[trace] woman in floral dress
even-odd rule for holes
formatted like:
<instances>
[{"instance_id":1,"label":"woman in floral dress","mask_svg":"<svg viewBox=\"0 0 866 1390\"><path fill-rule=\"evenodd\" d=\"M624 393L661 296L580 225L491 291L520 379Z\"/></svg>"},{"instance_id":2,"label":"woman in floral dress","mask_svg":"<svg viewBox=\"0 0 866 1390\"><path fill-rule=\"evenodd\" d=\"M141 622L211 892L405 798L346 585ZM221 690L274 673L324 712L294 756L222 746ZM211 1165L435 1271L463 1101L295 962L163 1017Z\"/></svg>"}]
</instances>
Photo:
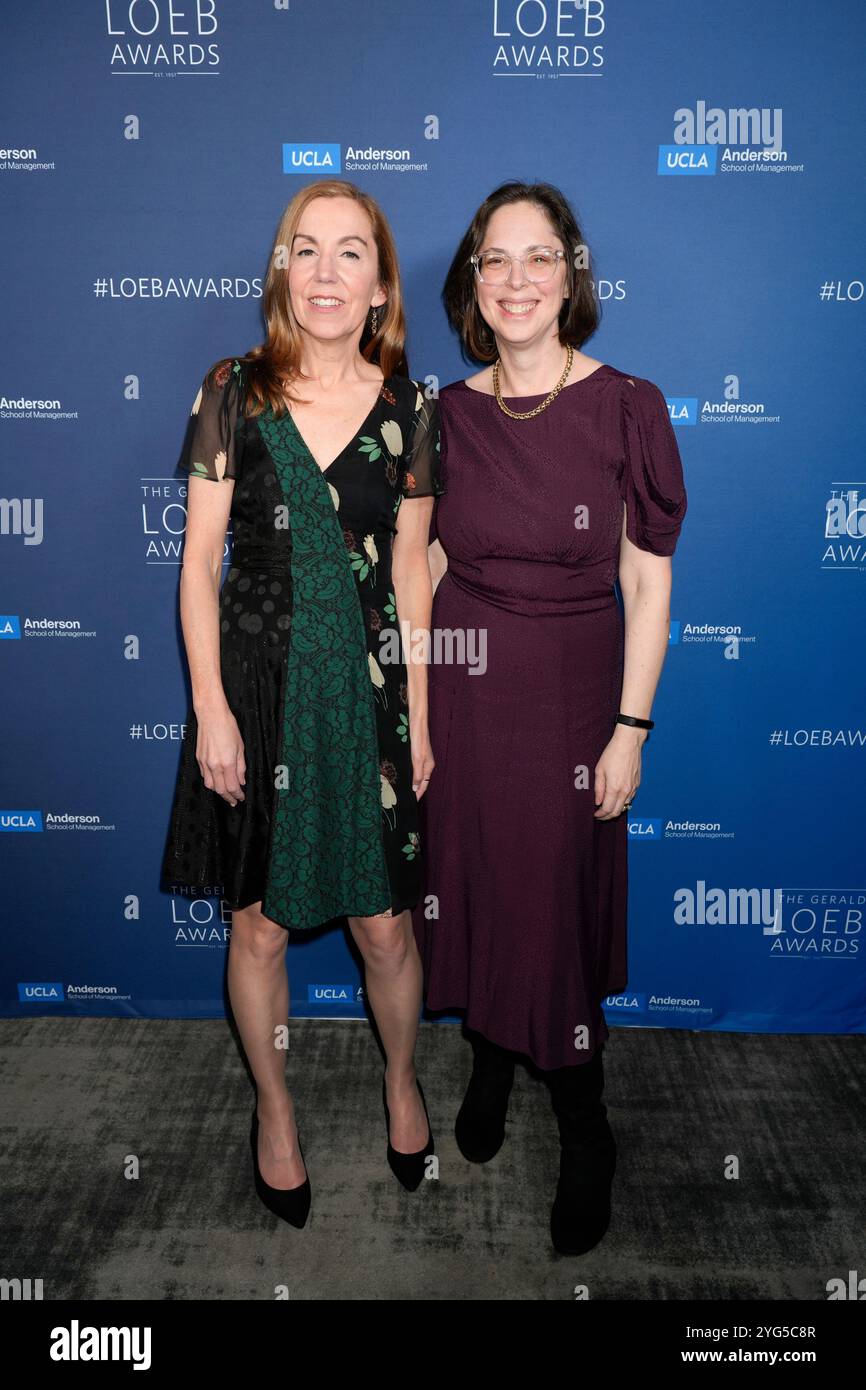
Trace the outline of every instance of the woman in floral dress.
<instances>
[{"instance_id":1,"label":"woman in floral dress","mask_svg":"<svg viewBox=\"0 0 866 1390\"><path fill-rule=\"evenodd\" d=\"M398 639L401 623L412 633L428 630L432 591L426 552L432 500L441 491L437 402L406 374L399 274L391 233L375 201L336 179L307 186L288 206L278 231L264 295L268 337L263 347L216 364L201 383L181 463L191 476L180 611L192 682L192 698L162 872L164 887L220 885L233 914L228 976L232 1007L257 1085L258 1103L253 1122L258 1190L275 1212L297 1218L307 1180L282 1062L272 1040L289 1013L284 955L290 929L306 930L346 917L365 962L365 987L387 1058L384 1086L389 1161L405 1185L414 1187L433 1142L412 1063L421 996L421 969L409 912L421 894L418 806L434 768L427 730L426 667L406 660ZM220 591L218 581L228 518L233 528L232 564Z\"/></svg>"}]
</instances>

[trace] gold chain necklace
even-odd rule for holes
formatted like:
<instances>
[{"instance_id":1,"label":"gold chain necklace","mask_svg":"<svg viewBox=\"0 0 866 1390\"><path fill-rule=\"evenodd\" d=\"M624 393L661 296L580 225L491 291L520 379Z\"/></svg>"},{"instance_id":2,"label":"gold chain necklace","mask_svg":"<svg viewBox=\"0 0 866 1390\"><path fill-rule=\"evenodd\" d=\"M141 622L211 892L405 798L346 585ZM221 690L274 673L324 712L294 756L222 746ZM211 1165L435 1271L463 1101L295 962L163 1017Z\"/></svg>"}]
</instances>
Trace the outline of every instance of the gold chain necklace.
<instances>
[{"instance_id":1,"label":"gold chain necklace","mask_svg":"<svg viewBox=\"0 0 866 1390\"><path fill-rule=\"evenodd\" d=\"M567 359L564 371L559 381L542 403L531 410L526 412L515 412L505 405L500 389L499 376L500 358L494 363L492 377L495 397L501 410L510 417L516 419L526 419L534 417L547 408L561 391L570 372L573 360L574 348L569 344L567 350Z\"/></svg>"}]
</instances>

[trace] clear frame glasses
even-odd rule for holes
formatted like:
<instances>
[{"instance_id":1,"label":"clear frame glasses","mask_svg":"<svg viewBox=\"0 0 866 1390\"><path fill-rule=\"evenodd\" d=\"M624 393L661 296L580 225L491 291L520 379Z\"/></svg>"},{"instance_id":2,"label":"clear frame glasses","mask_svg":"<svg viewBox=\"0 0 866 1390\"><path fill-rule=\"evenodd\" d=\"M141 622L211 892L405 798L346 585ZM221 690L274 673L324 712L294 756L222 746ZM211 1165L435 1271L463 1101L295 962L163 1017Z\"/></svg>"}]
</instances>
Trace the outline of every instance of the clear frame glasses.
<instances>
[{"instance_id":1,"label":"clear frame glasses","mask_svg":"<svg viewBox=\"0 0 866 1390\"><path fill-rule=\"evenodd\" d=\"M493 250L471 256L470 260L480 281L486 284L497 285L505 283L510 275L514 261L521 265L525 279L532 283L542 283L552 278L565 254L561 249L541 248L529 253L524 257L511 257L502 252Z\"/></svg>"}]
</instances>

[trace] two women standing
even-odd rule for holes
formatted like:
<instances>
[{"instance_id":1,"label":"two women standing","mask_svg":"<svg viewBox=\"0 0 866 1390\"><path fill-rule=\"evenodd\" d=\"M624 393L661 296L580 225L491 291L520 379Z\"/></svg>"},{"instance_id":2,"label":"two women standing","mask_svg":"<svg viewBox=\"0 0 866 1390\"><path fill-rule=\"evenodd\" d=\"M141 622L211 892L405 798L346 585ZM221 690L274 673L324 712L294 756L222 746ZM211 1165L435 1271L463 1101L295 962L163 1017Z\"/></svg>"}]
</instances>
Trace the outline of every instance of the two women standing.
<instances>
[{"instance_id":1,"label":"two women standing","mask_svg":"<svg viewBox=\"0 0 866 1390\"><path fill-rule=\"evenodd\" d=\"M598 322L590 272L574 261L581 236L565 199L548 185L504 185L479 209L455 257L445 288L445 306L469 356L493 366L430 397L406 373L399 277L393 242L377 204L339 179L307 186L284 213L265 288L266 344L218 366L203 382L183 460L192 474L180 609L192 681L192 704L162 872L165 886L222 883L234 917L228 967L230 998L258 1090L252 1134L257 1190L273 1211L303 1225L310 1188L275 1033L287 1018L286 931L346 917L364 958L366 992L387 1054L383 1090L390 1166L406 1187L418 1187L434 1142L413 1061L424 963L429 1007L465 1009L475 1052L472 1079L458 1116L457 1141L468 1158L485 1162L501 1145L516 1053L529 1057L550 1076L562 1144L561 1176L551 1220L555 1248L575 1254L599 1241L607 1224L615 1150L601 1103L602 998L625 983L626 809L640 782L640 752L667 641L670 559L686 507L680 461L663 397L655 386L579 353ZM430 632L432 587L428 550L433 499L440 495L430 554L437 578L432 627L485 632L487 668L381 660L383 631ZM232 568L218 590L228 515L235 529ZM615 597L617 576L624 599L625 629Z\"/></svg>"}]
</instances>

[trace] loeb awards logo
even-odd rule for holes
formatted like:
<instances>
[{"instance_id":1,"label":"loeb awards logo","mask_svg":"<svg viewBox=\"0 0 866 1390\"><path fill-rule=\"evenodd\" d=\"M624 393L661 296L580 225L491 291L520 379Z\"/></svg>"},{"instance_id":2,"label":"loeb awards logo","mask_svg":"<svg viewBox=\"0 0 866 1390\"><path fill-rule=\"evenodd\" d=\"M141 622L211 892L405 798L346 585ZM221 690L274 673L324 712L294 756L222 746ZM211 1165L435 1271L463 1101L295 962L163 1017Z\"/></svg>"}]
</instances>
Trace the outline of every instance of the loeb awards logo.
<instances>
[{"instance_id":1,"label":"loeb awards logo","mask_svg":"<svg viewBox=\"0 0 866 1390\"><path fill-rule=\"evenodd\" d=\"M826 504L826 512L824 538L830 542L822 554L822 569L862 570L866 565L866 485L853 482L840 482L831 485L831 495Z\"/></svg>"},{"instance_id":2,"label":"loeb awards logo","mask_svg":"<svg viewBox=\"0 0 866 1390\"><path fill-rule=\"evenodd\" d=\"M219 23L216 0L192 0L182 5L172 0L105 0L106 31L113 44L110 62L112 72L170 76L180 71L193 74L203 71L211 75L220 66Z\"/></svg>"},{"instance_id":3,"label":"loeb awards logo","mask_svg":"<svg viewBox=\"0 0 866 1390\"><path fill-rule=\"evenodd\" d=\"M600 76L604 63L604 49L601 39L605 31L604 0L493 0L492 35L497 44L493 61L493 76L557 79L561 77Z\"/></svg>"},{"instance_id":4,"label":"loeb awards logo","mask_svg":"<svg viewBox=\"0 0 866 1390\"><path fill-rule=\"evenodd\" d=\"M179 567L182 562L183 548L187 519L188 480L184 478L154 477L140 479L139 483L145 564L152 566ZM229 524L224 544L223 563L229 562L233 540L233 527Z\"/></svg>"}]
</instances>

